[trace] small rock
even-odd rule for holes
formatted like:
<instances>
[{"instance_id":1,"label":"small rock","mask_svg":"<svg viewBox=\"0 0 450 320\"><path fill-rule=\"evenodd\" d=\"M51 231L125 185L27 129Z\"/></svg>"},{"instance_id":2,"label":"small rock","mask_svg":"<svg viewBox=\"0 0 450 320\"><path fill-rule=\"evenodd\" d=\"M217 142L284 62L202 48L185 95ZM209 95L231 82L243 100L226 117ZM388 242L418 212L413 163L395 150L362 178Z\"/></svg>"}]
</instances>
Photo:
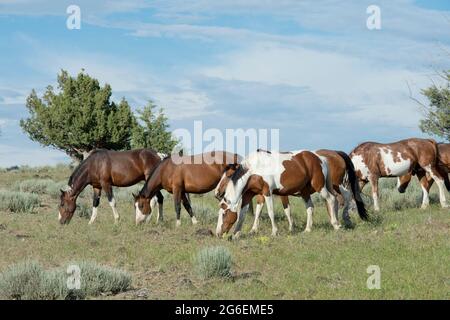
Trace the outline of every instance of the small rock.
<instances>
[{"instance_id":1,"label":"small rock","mask_svg":"<svg viewBox=\"0 0 450 320\"><path fill-rule=\"evenodd\" d=\"M135 291L134 290L133 296L137 298L148 298L149 294L149 293L148 289L144 288L140 288L142 289L139 289Z\"/></svg>"},{"instance_id":2,"label":"small rock","mask_svg":"<svg viewBox=\"0 0 450 320\"><path fill-rule=\"evenodd\" d=\"M6 230L6 225L4 224L0 224L0 231L5 230Z\"/></svg>"}]
</instances>

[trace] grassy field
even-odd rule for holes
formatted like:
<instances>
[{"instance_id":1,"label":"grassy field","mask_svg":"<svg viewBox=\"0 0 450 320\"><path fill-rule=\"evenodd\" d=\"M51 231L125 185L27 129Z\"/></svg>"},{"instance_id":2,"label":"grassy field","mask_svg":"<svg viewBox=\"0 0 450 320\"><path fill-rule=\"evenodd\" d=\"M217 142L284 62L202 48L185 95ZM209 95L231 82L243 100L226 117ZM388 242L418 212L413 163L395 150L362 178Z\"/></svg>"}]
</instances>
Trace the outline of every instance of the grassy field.
<instances>
[{"instance_id":1,"label":"grassy field","mask_svg":"<svg viewBox=\"0 0 450 320\"><path fill-rule=\"evenodd\" d=\"M11 265L26 260L35 260L47 268L61 267L72 261L89 261L127 271L132 277L132 290L114 295L101 295L94 298L109 299L125 298L170 299L368 299L450 299L450 209L440 209L434 200L428 210L417 209L420 203L420 189L415 182L405 194L400 194L394 189L395 179L383 182L381 206L384 210L378 215L374 215L370 222L363 222L353 213L354 228L334 231L330 225L323 204L317 202L312 233L302 233L306 220L305 207L300 199L292 199L295 231L290 235L279 200L275 198L276 212L280 235L274 238L270 237L270 223L264 209L258 236L247 235L254 216L248 214L244 229L244 234L239 240L229 241L198 233L201 228L215 229L217 209L217 203L212 195L191 196L200 224L193 227L186 212L182 210L182 226L175 229L175 216L171 199L168 195L165 204L165 222L156 226L154 215L151 223L136 227L130 190L122 190L118 196L118 209L121 216L120 225L114 225L111 209L103 196L96 224L89 226L86 217L90 211L90 189L80 200L82 216L76 214L69 225L62 226L57 222L58 187L64 184L71 172L64 166L33 169L23 168L17 171L0 171L0 192L10 191L38 195L38 203L12 213L7 204L0 206L0 271ZM196 253L208 246L224 246L232 255L231 277L206 279L198 274L194 266ZM379 265L381 272L381 289L369 290L366 285L368 265ZM436 198L436 189L432 188L432 200ZM31 179L44 182L22 182Z\"/></svg>"}]
</instances>

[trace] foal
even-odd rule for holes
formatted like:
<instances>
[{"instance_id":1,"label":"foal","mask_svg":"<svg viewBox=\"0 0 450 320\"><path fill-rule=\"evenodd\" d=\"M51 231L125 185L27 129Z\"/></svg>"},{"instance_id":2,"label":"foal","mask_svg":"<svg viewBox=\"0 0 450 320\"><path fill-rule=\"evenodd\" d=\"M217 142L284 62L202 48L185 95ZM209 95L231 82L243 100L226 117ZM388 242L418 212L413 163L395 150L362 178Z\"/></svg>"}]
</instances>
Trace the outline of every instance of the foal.
<instances>
[{"instance_id":1,"label":"foal","mask_svg":"<svg viewBox=\"0 0 450 320\"><path fill-rule=\"evenodd\" d=\"M136 218L136 222L143 221L151 212L151 208L149 202L152 197L163 189L173 194L174 203L177 221L175 226L180 226L181 202L190 216L193 224L197 224L187 193L202 194L210 191L214 189L220 180L223 173L229 165L237 164L241 158L239 155L222 151L214 151L192 156L184 156L172 155L164 159L155 169L151 175L146 181L138 195L134 195Z\"/></svg>"},{"instance_id":2,"label":"foal","mask_svg":"<svg viewBox=\"0 0 450 320\"><path fill-rule=\"evenodd\" d=\"M97 208L100 202L101 190L105 191L114 216L115 224L119 221L120 217L116 209L116 203L114 198L112 186L123 187L128 187L148 178L153 169L161 162L160 156L152 150L148 149L141 149L126 151L114 151L99 149L92 152L90 156L86 159L77 167L69 178L68 187L66 191L61 190L59 210L59 223L64 224L69 223L76 209L76 201L80 193L84 190L87 185L92 185L94 193L93 198L93 208L91 217L89 224L93 223L97 216ZM163 216L162 214L163 198L161 192L155 193L159 206L160 220ZM157 202L153 200L153 205Z\"/></svg>"}]
</instances>

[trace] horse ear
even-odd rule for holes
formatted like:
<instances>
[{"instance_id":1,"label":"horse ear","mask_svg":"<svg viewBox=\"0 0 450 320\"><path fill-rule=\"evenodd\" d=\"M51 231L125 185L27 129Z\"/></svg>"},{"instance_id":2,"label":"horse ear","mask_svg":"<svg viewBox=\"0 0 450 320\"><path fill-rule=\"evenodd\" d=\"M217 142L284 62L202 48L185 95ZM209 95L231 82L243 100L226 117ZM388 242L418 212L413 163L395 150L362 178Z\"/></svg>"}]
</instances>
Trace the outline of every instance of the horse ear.
<instances>
[{"instance_id":1,"label":"horse ear","mask_svg":"<svg viewBox=\"0 0 450 320\"><path fill-rule=\"evenodd\" d=\"M64 194L65 191L64 190L60 189L61 194Z\"/></svg>"}]
</instances>

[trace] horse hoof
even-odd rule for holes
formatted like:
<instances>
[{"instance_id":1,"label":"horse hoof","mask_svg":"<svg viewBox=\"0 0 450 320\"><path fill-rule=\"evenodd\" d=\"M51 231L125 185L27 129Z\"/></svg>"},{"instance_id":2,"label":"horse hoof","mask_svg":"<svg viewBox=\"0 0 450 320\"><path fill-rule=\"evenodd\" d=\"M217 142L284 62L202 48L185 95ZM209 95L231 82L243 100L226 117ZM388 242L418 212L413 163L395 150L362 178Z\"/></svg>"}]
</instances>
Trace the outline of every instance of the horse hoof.
<instances>
[{"instance_id":1,"label":"horse hoof","mask_svg":"<svg viewBox=\"0 0 450 320\"><path fill-rule=\"evenodd\" d=\"M176 222L176 227L180 227L181 226L181 222L182 221L178 220Z\"/></svg>"},{"instance_id":2,"label":"horse hoof","mask_svg":"<svg viewBox=\"0 0 450 320\"><path fill-rule=\"evenodd\" d=\"M198 224L198 221L197 220L193 215L192 220L192 224L194 225Z\"/></svg>"},{"instance_id":3,"label":"horse hoof","mask_svg":"<svg viewBox=\"0 0 450 320\"><path fill-rule=\"evenodd\" d=\"M304 233L310 233L311 231L311 229L310 228L306 228L304 231Z\"/></svg>"}]
</instances>

